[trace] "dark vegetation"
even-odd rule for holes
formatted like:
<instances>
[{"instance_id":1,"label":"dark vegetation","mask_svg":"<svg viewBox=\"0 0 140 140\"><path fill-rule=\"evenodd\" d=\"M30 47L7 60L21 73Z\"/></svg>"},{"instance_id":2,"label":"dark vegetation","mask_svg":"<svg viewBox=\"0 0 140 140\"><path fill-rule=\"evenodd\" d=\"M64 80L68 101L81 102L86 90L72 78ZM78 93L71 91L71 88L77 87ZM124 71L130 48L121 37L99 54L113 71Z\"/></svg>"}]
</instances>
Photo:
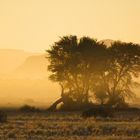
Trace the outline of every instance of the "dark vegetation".
<instances>
[{"instance_id":1,"label":"dark vegetation","mask_svg":"<svg viewBox=\"0 0 140 140\"><path fill-rule=\"evenodd\" d=\"M93 117L85 119L81 117L80 112L63 112L58 111L58 112L35 113L23 113L17 112L17 114L9 114L8 117L7 123L0 123L0 139L3 140L9 140L7 139L14 140L48 140L84 140L82 139L91 140L139 140L140 138L140 111L135 113L127 113L115 114L115 117L111 118L109 117L105 118L96 116L98 117L95 118Z\"/></svg>"},{"instance_id":2,"label":"dark vegetation","mask_svg":"<svg viewBox=\"0 0 140 140\"><path fill-rule=\"evenodd\" d=\"M129 107L120 107L122 108L118 107L115 108L107 106L95 105L97 106L93 105L95 106L91 106L93 107L82 112L82 117L86 118L91 117L96 117L94 118L98 117L102 117L105 118L109 117L110 118L115 117L115 114L121 113L125 113L129 114L134 113L134 114L136 113L140 113L140 109L139 108Z\"/></svg>"},{"instance_id":3,"label":"dark vegetation","mask_svg":"<svg viewBox=\"0 0 140 140\"><path fill-rule=\"evenodd\" d=\"M92 114L95 116L99 115L104 116L110 116L110 108L115 109L124 109L129 108L127 101L135 99L135 94L132 89L138 84L133 80L139 76L140 68L140 46L139 44L120 42L119 41L115 42L109 47L104 44L104 43L88 37L83 37L79 39L75 36L63 36L59 41L54 43L49 51L47 50L48 55L47 56L51 64L48 66L48 70L52 72L50 79L55 82L58 82L61 88L61 97L57 101L52 104L48 110L52 111L56 111L58 107L57 107L60 103L59 110L72 111L79 110L81 111L88 110L82 114L87 114L88 117ZM99 106L95 109L94 107L96 103ZM103 114L100 112L104 112Z\"/></svg>"},{"instance_id":4,"label":"dark vegetation","mask_svg":"<svg viewBox=\"0 0 140 140\"><path fill-rule=\"evenodd\" d=\"M97 107L92 107L92 108L85 111L83 111L82 116L83 117L85 118L90 117L96 117L94 118L99 117L103 117L104 118L109 117L113 117L114 109L107 107L99 106L95 106Z\"/></svg>"},{"instance_id":5,"label":"dark vegetation","mask_svg":"<svg viewBox=\"0 0 140 140\"><path fill-rule=\"evenodd\" d=\"M0 123L3 123L7 122L7 115L4 111L0 111Z\"/></svg>"},{"instance_id":6,"label":"dark vegetation","mask_svg":"<svg viewBox=\"0 0 140 140\"><path fill-rule=\"evenodd\" d=\"M37 113L42 111L40 109L33 106L27 105L23 105L25 106L20 107L19 111L23 113Z\"/></svg>"}]
</instances>

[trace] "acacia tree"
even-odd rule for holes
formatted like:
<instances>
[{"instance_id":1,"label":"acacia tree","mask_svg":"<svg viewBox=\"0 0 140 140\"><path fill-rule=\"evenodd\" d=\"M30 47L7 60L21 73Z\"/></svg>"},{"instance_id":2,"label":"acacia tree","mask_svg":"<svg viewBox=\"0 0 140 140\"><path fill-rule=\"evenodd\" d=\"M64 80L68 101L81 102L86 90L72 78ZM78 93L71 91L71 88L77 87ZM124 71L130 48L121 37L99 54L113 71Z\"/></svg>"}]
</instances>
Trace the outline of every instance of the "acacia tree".
<instances>
[{"instance_id":1,"label":"acacia tree","mask_svg":"<svg viewBox=\"0 0 140 140\"><path fill-rule=\"evenodd\" d=\"M48 56L50 63L48 68L52 73L50 79L60 84L62 90L60 99L57 100L50 108L50 110L55 110L57 105L62 102L64 105L65 109L76 108L80 108L90 103L91 95L95 97L101 104L107 104L111 106L124 105L127 98L131 98L135 95L132 91L133 79L134 77L138 77L140 70L140 47L138 44L117 42L114 43L108 48L103 44L94 39L87 37L83 37L79 39L75 36L63 36L59 41L54 43L50 50L47 50Z\"/></svg>"},{"instance_id":2,"label":"acacia tree","mask_svg":"<svg viewBox=\"0 0 140 140\"><path fill-rule=\"evenodd\" d=\"M105 72L104 71L101 75L101 80L99 84L103 85L104 89L104 90L108 96L108 104L111 105L124 105L125 103L126 98L133 98L134 96L134 94L132 90L132 86L134 85L133 77L138 77L140 70L140 46L137 44L130 43L114 42L111 47L107 49L109 54L108 56L107 63L108 67Z\"/></svg>"},{"instance_id":3,"label":"acacia tree","mask_svg":"<svg viewBox=\"0 0 140 140\"><path fill-rule=\"evenodd\" d=\"M97 80L100 74L100 70L101 71L104 69L103 64L105 59L104 58L106 55L106 49L104 45L98 42L94 39L87 37L82 37L82 38L78 40L76 36L66 36L64 37L63 37L51 47L51 49L47 51L48 53L48 57L50 61L50 64L48 68L52 73L51 77L50 75L51 80L58 82L61 85L62 89L61 98L54 103L51 107L51 109L55 109L57 104L61 103L62 101L65 105L69 103L71 103L68 105L72 105L75 104L79 107L80 107L85 104L89 104L90 92L94 92L90 89L92 89L96 80Z\"/></svg>"}]
</instances>

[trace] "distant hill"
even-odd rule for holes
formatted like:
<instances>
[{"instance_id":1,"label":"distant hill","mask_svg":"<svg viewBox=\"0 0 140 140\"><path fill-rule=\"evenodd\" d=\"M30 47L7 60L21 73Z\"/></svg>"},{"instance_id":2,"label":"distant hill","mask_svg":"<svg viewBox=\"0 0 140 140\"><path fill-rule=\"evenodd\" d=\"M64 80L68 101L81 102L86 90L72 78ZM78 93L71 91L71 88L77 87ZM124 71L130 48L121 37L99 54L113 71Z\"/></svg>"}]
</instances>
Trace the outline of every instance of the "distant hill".
<instances>
[{"instance_id":1,"label":"distant hill","mask_svg":"<svg viewBox=\"0 0 140 140\"><path fill-rule=\"evenodd\" d=\"M45 54L29 53L25 52L21 50L0 50L0 102L0 106L13 106L25 104L29 104L33 105L35 104L39 106L46 106L58 98L59 98L60 94L60 90L58 84L51 82L48 78L49 73L47 70L48 61L45 57ZM28 99L32 99L32 101L30 100L26 100Z\"/></svg>"},{"instance_id":2,"label":"distant hill","mask_svg":"<svg viewBox=\"0 0 140 140\"><path fill-rule=\"evenodd\" d=\"M29 56L18 68L14 71L13 76L17 78L25 78L23 79L28 78L33 79L40 78L38 79L43 78L47 78L48 76L47 68L48 62L46 58L45 59L45 55L32 55L34 56Z\"/></svg>"},{"instance_id":3,"label":"distant hill","mask_svg":"<svg viewBox=\"0 0 140 140\"><path fill-rule=\"evenodd\" d=\"M25 59L31 55L33 55L32 53L26 52L22 50L8 49L0 49L0 76L4 74L7 74L11 72L22 63L23 63Z\"/></svg>"}]
</instances>

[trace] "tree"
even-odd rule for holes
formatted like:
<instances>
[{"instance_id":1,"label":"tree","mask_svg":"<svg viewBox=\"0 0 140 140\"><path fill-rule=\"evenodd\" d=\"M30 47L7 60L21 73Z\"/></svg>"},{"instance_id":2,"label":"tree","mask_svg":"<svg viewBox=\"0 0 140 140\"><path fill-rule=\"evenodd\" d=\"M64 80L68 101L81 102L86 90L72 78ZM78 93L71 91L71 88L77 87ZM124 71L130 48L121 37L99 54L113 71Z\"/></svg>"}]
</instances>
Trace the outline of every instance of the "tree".
<instances>
[{"instance_id":1,"label":"tree","mask_svg":"<svg viewBox=\"0 0 140 140\"><path fill-rule=\"evenodd\" d=\"M76 36L66 36L59 39L61 40L57 42L50 48L52 49L48 50L47 49L48 55L48 57L50 61L50 64L48 68L52 73L50 77L50 79L59 83L63 89L63 94L61 94L61 99L55 102L55 106L61 102L62 102L66 104L69 103L64 100L71 101L71 104L75 104L77 107L81 107L81 106L89 103L90 93L91 91L93 95L92 90L95 82L98 78L100 74L100 71L104 70L104 66L103 64L105 59L106 53L106 49L104 45L98 42L94 39L87 37L82 37L82 38L78 40Z\"/></svg>"},{"instance_id":2,"label":"tree","mask_svg":"<svg viewBox=\"0 0 140 140\"><path fill-rule=\"evenodd\" d=\"M100 76L102 76L100 84L102 83L106 90L106 92L108 95L108 104L113 105L124 104L127 98L133 98L134 96L134 94L132 90L132 86L134 85L133 77L138 77L138 75L140 71L140 46L137 44L129 43L117 42L116 42L112 44L112 45L108 50L109 56L106 64L108 64L107 72L106 70L104 73Z\"/></svg>"},{"instance_id":3,"label":"tree","mask_svg":"<svg viewBox=\"0 0 140 140\"><path fill-rule=\"evenodd\" d=\"M61 96L49 109L54 111L59 103L63 103L63 109L80 109L90 104L91 104L91 100L94 96L101 105L106 104L112 106L122 106L126 105L126 99L134 98L134 94L132 88L134 84L133 78L138 77L140 70L140 45L131 43L115 42L110 47L106 47L103 43L101 43L94 39L87 37L83 37L79 39L75 36L64 36L57 42L52 45L51 49L47 51L50 64L48 68L52 73L50 79L56 82L58 82L62 89Z\"/></svg>"}]
</instances>

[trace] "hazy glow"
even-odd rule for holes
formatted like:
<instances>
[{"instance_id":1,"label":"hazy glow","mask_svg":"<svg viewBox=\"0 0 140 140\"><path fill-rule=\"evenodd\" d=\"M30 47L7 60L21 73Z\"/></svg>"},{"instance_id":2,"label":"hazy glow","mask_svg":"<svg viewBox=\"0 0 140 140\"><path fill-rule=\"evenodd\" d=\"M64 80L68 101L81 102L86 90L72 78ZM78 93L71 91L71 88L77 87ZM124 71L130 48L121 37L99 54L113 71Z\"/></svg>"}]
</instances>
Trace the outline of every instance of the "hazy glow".
<instances>
[{"instance_id":1,"label":"hazy glow","mask_svg":"<svg viewBox=\"0 0 140 140\"><path fill-rule=\"evenodd\" d=\"M87 36L96 37L99 39L107 39L107 38L127 41L131 41L135 42L140 43L140 27L139 29L140 21L140 0L1 0L0 3L0 48L15 48L34 51L43 51L49 47L53 42L57 40L59 36L74 34L80 36L86 35Z\"/></svg>"},{"instance_id":2,"label":"hazy glow","mask_svg":"<svg viewBox=\"0 0 140 140\"><path fill-rule=\"evenodd\" d=\"M40 52L44 52L51 45L58 40L60 36L67 35L76 35L79 37L84 36L89 36L94 38L98 38L99 40L106 39L129 41L140 43L140 0L0 0L0 68L0 106L4 105L9 106L23 104L28 103L26 104L46 105L54 101L60 97L60 89L58 84L54 84L48 80L47 64L48 64L47 60L44 58L43 53L37 53ZM26 52L31 51L31 54Z\"/></svg>"}]
</instances>

